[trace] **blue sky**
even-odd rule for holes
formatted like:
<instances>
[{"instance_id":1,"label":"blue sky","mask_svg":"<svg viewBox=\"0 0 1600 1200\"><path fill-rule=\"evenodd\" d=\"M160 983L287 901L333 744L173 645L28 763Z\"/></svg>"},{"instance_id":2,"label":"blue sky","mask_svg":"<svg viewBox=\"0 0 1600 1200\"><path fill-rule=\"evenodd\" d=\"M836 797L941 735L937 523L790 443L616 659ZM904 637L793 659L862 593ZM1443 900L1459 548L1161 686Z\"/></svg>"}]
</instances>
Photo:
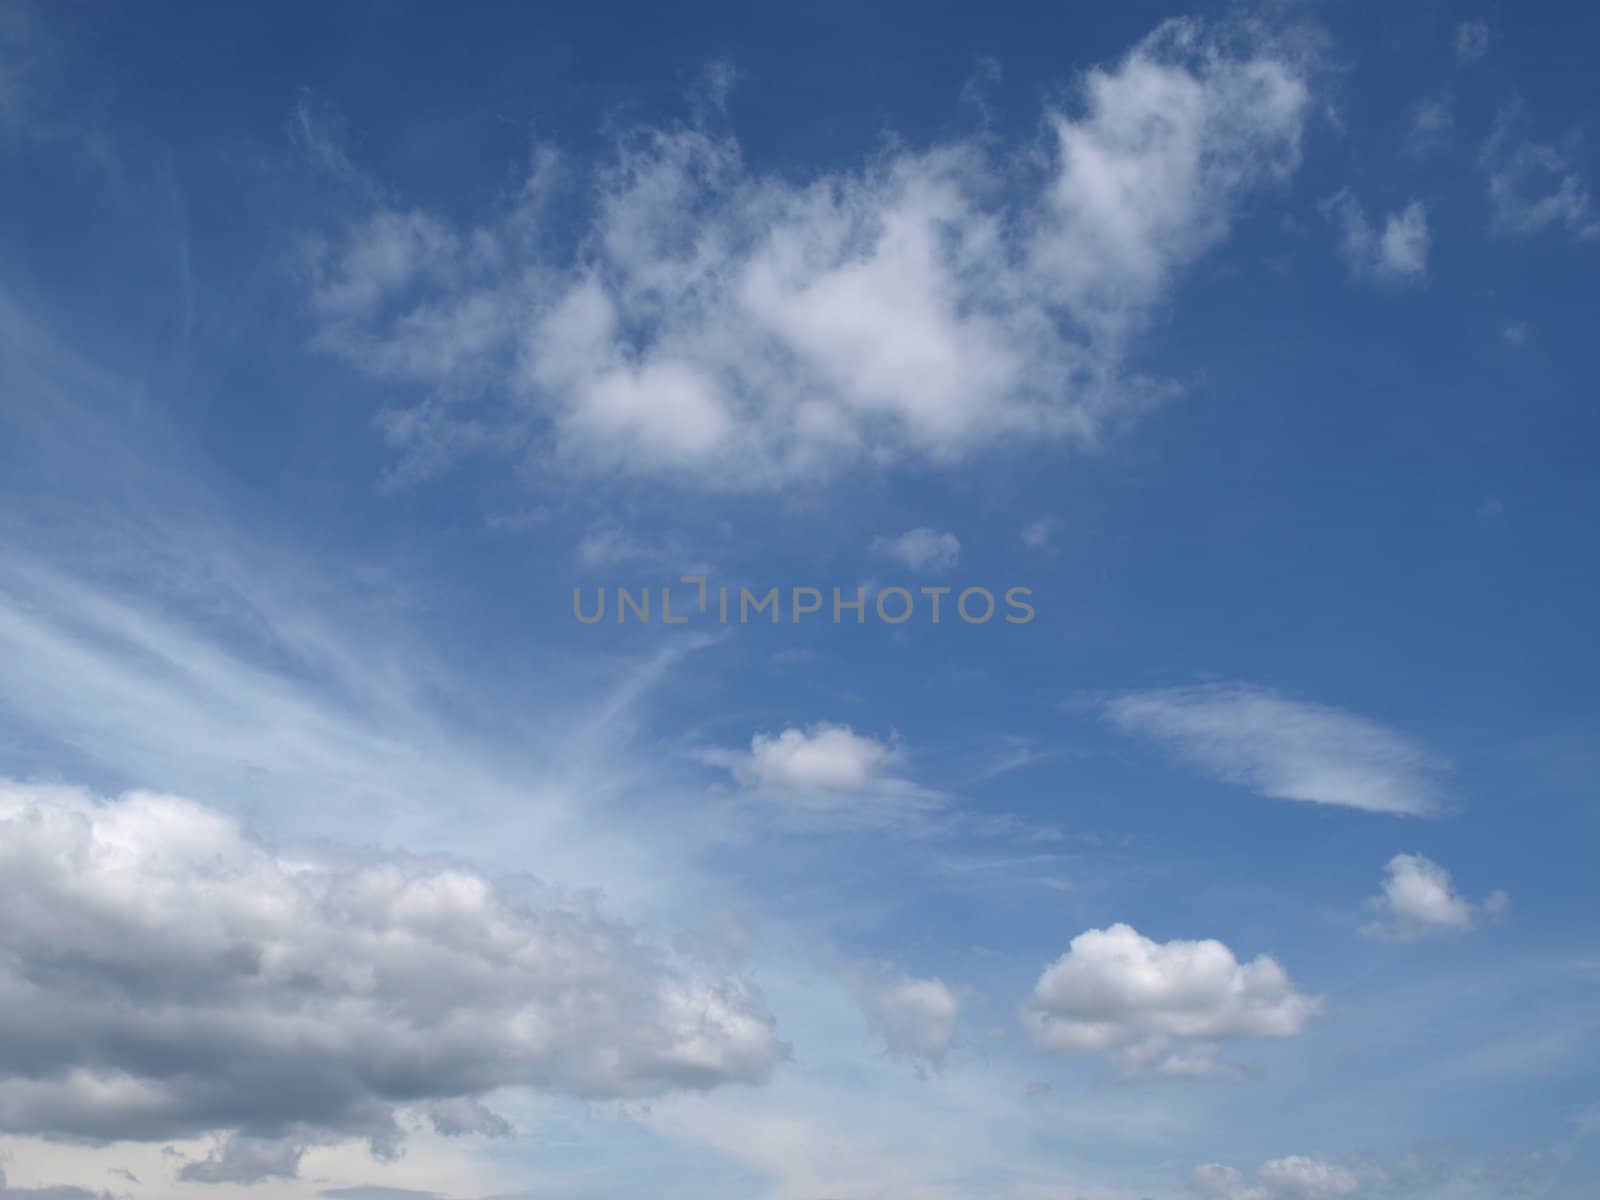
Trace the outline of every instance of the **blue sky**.
<instances>
[{"instance_id":1,"label":"blue sky","mask_svg":"<svg viewBox=\"0 0 1600 1200\"><path fill-rule=\"evenodd\" d=\"M507 5L68 6L0 6L0 1140L0 1197L701 1198L716 1200L1580 1199L1600 1183L1595 934L1597 507L1591 285L1600 248L1593 11L1581 5L943 6L550 10ZM774 588L781 620L738 620L738 596ZM615 619L618 588L655 597L651 621ZM981 623L952 610L967 588L998 602ZM822 611L793 618L794 588L817 588Z\"/></svg>"}]
</instances>

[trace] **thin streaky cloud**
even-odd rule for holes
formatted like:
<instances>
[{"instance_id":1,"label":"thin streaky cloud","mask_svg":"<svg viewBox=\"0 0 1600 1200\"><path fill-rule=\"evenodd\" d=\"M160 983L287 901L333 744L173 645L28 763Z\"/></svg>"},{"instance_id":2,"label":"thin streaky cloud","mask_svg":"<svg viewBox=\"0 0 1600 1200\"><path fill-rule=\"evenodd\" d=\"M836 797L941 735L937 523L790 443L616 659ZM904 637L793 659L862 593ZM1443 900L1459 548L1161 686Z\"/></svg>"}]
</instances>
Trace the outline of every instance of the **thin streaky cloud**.
<instances>
[{"instance_id":1,"label":"thin streaky cloud","mask_svg":"<svg viewBox=\"0 0 1600 1200\"><path fill-rule=\"evenodd\" d=\"M1129 692L1105 702L1104 715L1121 731L1163 743L1182 761L1212 778L1244 786L1262 796L1400 815L1429 815L1440 811L1450 764L1411 738L1370 719L1328 705L1292 699L1267 688L1237 683Z\"/></svg>"}]
</instances>

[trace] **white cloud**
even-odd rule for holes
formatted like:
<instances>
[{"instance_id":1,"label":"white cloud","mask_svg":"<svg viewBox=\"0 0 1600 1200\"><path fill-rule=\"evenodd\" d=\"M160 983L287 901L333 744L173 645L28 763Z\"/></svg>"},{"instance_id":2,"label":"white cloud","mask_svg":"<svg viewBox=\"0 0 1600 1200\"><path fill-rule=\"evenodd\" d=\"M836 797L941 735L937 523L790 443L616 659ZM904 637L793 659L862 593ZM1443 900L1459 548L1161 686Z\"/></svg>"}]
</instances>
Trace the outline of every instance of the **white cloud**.
<instances>
[{"instance_id":1,"label":"white cloud","mask_svg":"<svg viewBox=\"0 0 1600 1200\"><path fill-rule=\"evenodd\" d=\"M1515 114L1502 118L1481 152L1480 164L1489 177L1487 185L1494 230L1504 234L1527 236L1559 228L1580 241L1600 237L1600 217L1596 216L1588 190L1581 177L1560 152L1549 145L1528 141L1513 143L1512 129L1516 121Z\"/></svg>"},{"instance_id":2,"label":"white cloud","mask_svg":"<svg viewBox=\"0 0 1600 1200\"><path fill-rule=\"evenodd\" d=\"M1473 927L1480 912L1493 916L1502 913L1510 902L1507 894L1499 891L1493 893L1479 906L1457 893L1450 872L1440 865L1420 854L1398 854L1388 862L1381 894L1369 901L1369 906L1379 913L1379 920L1362 928L1363 934L1388 940L1409 941L1439 932L1465 932Z\"/></svg>"},{"instance_id":3,"label":"white cloud","mask_svg":"<svg viewBox=\"0 0 1600 1200\"><path fill-rule=\"evenodd\" d=\"M1109 422L1162 390L1127 371L1128 340L1171 293L1178 273L1225 237L1241 196L1294 170L1308 97L1305 63L1284 46L1187 20L1165 23L1112 68L1088 72L1078 113L1046 113L1047 142L999 157L978 137L924 150L893 147L857 169L800 181L750 171L736 142L700 126L639 130L623 138L615 162L582 184L593 200L580 234L566 237L544 215L564 170L549 151L504 219L478 229L459 229L425 213L384 209L335 240L312 240L308 254L322 343L375 375L421 384L429 398L389 418L391 435L423 468L465 445L531 445L552 469L653 476L711 490L772 488L863 464L957 461L1003 442L1042 437L1090 446Z\"/></svg>"},{"instance_id":4,"label":"white cloud","mask_svg":"<svg viewBox=\"0 0 1600 1200\"><path fill-rule=\"evenodd\" d=\"M1353 275L1391 281L1419 281L1425 276L1430 239L1426 207L1421 201L1413 200L1402 209L1391 213L1384 220L1381 230L1371 225L1357 199L1348 190L1338 193L1325 203L1324 210L1340 229L1340 251Z\"/></svg>"},{"instance_id":5,"label":"white cloud","mask_svg":"<svg viewBox=\"0 0 1600 1200\"><path fill-rule=\"evenodd\" d=\"M871 548L876 552L893 558L915 571L933 572L953 568L959 563L960 543L954 534L921 527L892 538L880 537L874 540Z\"/></svg>"},{"instance_id":6,"label":"white cloud","mask_svg":"<svg viewBox=\"0 0 1600 1200\"><path fill-rule=\"evenodd\" d=\"M627 928L599 917L590 905L522 883L514 893L465 868L416 861L277 850L249 838L234 820L181 798L134 792L106 802L71 788L4 783L0 792L0 1014L0 1130L92 1139L166 1139L208 1130L231 1131L196 1177L233 1178L292 1170L304 1145L329 1137L368 1136L377 1150L394 1147L396 1107L468 1099L502 1086L520 1085L583 1098L629 1098L763 1079L782 1054L770 1021L742 983L683 974ZM456 1104L439 1110L447 1124L467 1111Z\"/></svg>"},{"instance_id":7,"label":"white cloud","mask_svg":"<svg viewBox=\"0 0 1600 1200\"><path fill-rule=\"evenodd\" d=\"M1179 757L1209 775L1271 797L1397 814L1420 815L1436 812L1448 764L1408 738L1373 721L1330 706L1289 699L1273 691L1242 683L1161 689L1129 693L1113 698L1105 706L1110 721L1124 732L1146 736L1169 745Z\"/></svg>"},{"instance_id":8,"label":"white cloud","mask_svg":"<svg viewBox=\"0 0 1600 1200\"><path fill-rule=\"evenodd\" d=\"M1291 1156L1266 1162L1257 1171L1253 1182L1236 1168L1214 1163L1199 1165L1190 1172L1189 1180L1190 1190L1210 1200L1332 1200L1355 1195L1361 1188L1361 1178L1351 1169L1306 1156Z\"/></svg>"},{"instance_id":9,"label":"white cloud","mask_svg":"<svg viewBox=\"0 0 1600 1200\"><path fill-rule=\"evenodd\" d=\"M869 736L858 735L848 726L820 723L807 729L789 728L776 735L760 733L753 736L748 756L734 766L734 773L742 782L754 786L788 788L805 791L839 791L858 790L880 782L898 753L892 745Z\"/></svg>"},{"instance_id":10,"label":"white cloud","mask_svg":"<svg viewBox=\"0 0 1600 1200\"><path fill-rule=\"evenodd\" d=\"M1407 142L1407 150L1414 155L1424 155L1440 147L1448 138L1454 124L1453 112L1448 100L1436 98L1422 101L1415 111Z\"/></svg>"},{"instance_id":11,"label":"white cloud","mask_svg":"<svg viewBox=\"0 0 1600 1200\"><path fill-rule=\"evenodd\" d=\"M953 1041L961 1005L960 997L939 978L906 978L869 987L862 998L869 1025L882 1040L890 1053L936 1066L943 1063Z\"/></svg>"},{"instance_id":12,"label":"white cloud","mask_svg":"<svg viewBox=\"0 0 1600 1200\"><path fill-rule=\"evenodd\" d=\"M1236 1168L1214 1163L1197 1165L1189 1174L1189 1187L1196 1193L1211 1200L1271 1200L1264 1187L1251 1183L1243 1173Z\"/></svg>"},{"instance_id":13,"label":"white cloud","mask_svg":"<svg viewBox=\"0 0 1600 1200\"><path fill-rule=\"evenodd\" d=\"M1296 1036L1322 1009L1322 999L1298 993L1280 964L1265 954L1242 964L1228 947L1217 940L1155 942L1124 923L1084 932L1073 939L1067 952L1042 974L1024 1011L1024 1022L1039 1048L1060 1053L1113 1055L1129 1073L1150 1070L1174 1076L1215 1073L1194 1067L1215 1060L1210 1050L1172 1044L1177 1039L1198 1039L1203 1043L1227 1039Z\"/></svg>"},{"instance_id":14,"label":"white cloud","mask_svg":"<svg viewBox=\"0 0 1600 1200\"><path fill-rule=\"evenodd\" d=\"M1299 1200L1322 1200L1354 1194L1360 1187L1359 1177L1350 1169L1304 1156L1292 1156L1267 1162L1258 1171L1258 1176L1272 1193Z\"/></svg>"},{"instance_id":15,"label":"white cloud","mask_svg":"<svg viewBox=\"0 0 1600 1200\"><path fill-rule=\"evenodd\" d=\"M1487 52L1491 37L1491 32L1486 21L1479 19L1463 22L1457 27L1454 43L1457 56L1462 63L1473 63L1484 57Z\"/></svg>"},{"instance_id":16,"label":"white cloud","mask_svg":"<svg viewBox=\"0 0 1600 1200\"><path fill-rule=\"evenodd\" d=\"M804 823L882 828L907 822L943 804L940 797L895 773L903 755L896 742L858 733L846 725L822 722L805 727L788 727L777 733L755 733L747 750L706 749L699 754L702 761L728 770L750 795L771 811L782 811Z\"/></svg>"},{"instance_id":17,"label":"white cloud","mask_svg":"<svg viewBox=\"0 0 1600 1200\"><path fill-rule=\"evenodd\" d=\"M1242 1069L1221 1059L1221 1045L1209 1042L1196 1042L1169 1049L1161 1040L1131 1048L1124 1056L1124 1065L1132 1074L1147 1071L1164 1078L1178 1080L1242 1080L1246 1074Z\"/></svg>"},{"instance_id":18,"label":"white cloud","mask_svg":"<svg viewBox=\"0 0 1600 1200\"><path fill-rule=\"evenodd\" d=\"M663 548L639 541L615 522L606 521L598 524L585 533L577 548L577 556L580 563L586 568L599 568L636 563L657 563L665 561L669 556Z\"/></svg>"},{"instance_id":19,"label":"white cloud","mask_svg":"<svg viewBox=\"0 0 1600 1200\"><path fill-rule=\"evenodd\" d=\"M1039 549L1044 547L1051 541L1056 525L1056 521L1054 517L1044 516L1026 525L1020 535L1024 545L1032 549Z\"/></svg>"}]
</instances>

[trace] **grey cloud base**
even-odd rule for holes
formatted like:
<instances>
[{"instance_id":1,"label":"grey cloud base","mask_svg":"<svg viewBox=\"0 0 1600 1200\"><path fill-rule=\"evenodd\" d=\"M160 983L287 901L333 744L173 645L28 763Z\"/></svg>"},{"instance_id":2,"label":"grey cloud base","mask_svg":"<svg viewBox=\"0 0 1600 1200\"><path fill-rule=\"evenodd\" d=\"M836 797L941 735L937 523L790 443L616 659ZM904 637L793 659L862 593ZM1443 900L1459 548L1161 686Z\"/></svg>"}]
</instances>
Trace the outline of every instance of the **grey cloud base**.
<instances>
[{"instance_id":1,"label":"grey cloud base","mask_svg":"<svg viewBox=\"0 0 1600 1200\"><path fill-rule=\"evenodd\" d=\"M410 861L359 861L274 850L251 839L229 818L182 799L138 793L105 802L75 789L0 784L0 1130L89 1139L167 1139L213 1130L304 1142L328 1135L368 1137L380 1151L396 1144L396 1107L416 1107L444 1132L488 1129L493 1115L453 1101L515 1084L586 1098L641 1097L763 1079L785 1052L757 998L737 980L699 978L677 970L627 929L558 896L527 904L471 870ZM289 1153L247 1141L225 1142L215 1163L195 1170L235 1176L262 1155Z\"/></svg>"}]
</instances>

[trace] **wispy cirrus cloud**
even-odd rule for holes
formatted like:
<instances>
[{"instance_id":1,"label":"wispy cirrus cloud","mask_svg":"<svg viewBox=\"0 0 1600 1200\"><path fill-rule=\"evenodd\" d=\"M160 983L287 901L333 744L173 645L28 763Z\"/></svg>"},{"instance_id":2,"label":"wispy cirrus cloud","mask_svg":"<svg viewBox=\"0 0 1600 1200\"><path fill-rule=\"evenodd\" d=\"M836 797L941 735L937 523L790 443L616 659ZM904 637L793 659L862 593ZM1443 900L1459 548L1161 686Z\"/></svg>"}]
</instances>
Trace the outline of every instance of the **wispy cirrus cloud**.
<instances>
[{"instance_id":1,"label":"wispy cirrus cloud","mask_svg":"<svg viewBox=\"0 0 1600 1200\"><path fill-rule=\"evenodd\" d=\"M1487 54L1491 40L1491 31L1487 22L1480 18L1459 23L1455 32L1454 45L1458 60L1463 64L1471 64L1480 60Z\"/></svg>"},{"instance_id":2,"label":"wispy cirrus cloud","mask_svg":"<svg viewBox=\"0 0 1600 1200\"><path fill-rule=\"evenodd\" d=\"M1430 236L1426 205L1416 199L1384 217L1380 228L1370 221L1360 203L1347 189L1324 202L1323 211L1339 230L1339 250L1351 272L1354 276L1394 282L1420 282L1426 275Z\"/></svg>"},{"instance_id":3,"label":"wispy cirrus cloud","mask_svg":"<svg viewBox=\"0 0 1600 1200\"><path fill-rule=\"evenodd\" d=\"M1213 777L1269 797L1403 815L1428 815L1440 810L1449 763L1410 738L1375 721L1332 706L1292 699L1267 688L1235 683L1128 692L1104 702L1105 716L1122 732L1152 739L1170 748L1180 760Z\"/></svg>"},{"instance_id":4,"label":"wispy cirrus cloud","mask_svg":"<svg viewBox=\"0 0 1600 1200\"><path fill-rule=\"evenodd\" d=\"M913 570L928 572L947 570L959 564L960 543L955 534L920 526L894 537L877 537L871 546L875 552L892 558Z\"/></svg>"},{"instance_id":5,"label":"wispy cirrus cloud","mask_svg":"<svg viewBox=\"0 0 1600 1200\"><path fill-rule=\"evenodd\" d=\"M1559 229L1580 242L1600 237L1600 215L1596 212L1588 186L1568 155L1555 146L1518 135L1522 114L1514 109L1502 115L1480 152L1479 165L1486 175L1493 230L1503 234L1529 236Z\"/></svg>"}]
</instances>

